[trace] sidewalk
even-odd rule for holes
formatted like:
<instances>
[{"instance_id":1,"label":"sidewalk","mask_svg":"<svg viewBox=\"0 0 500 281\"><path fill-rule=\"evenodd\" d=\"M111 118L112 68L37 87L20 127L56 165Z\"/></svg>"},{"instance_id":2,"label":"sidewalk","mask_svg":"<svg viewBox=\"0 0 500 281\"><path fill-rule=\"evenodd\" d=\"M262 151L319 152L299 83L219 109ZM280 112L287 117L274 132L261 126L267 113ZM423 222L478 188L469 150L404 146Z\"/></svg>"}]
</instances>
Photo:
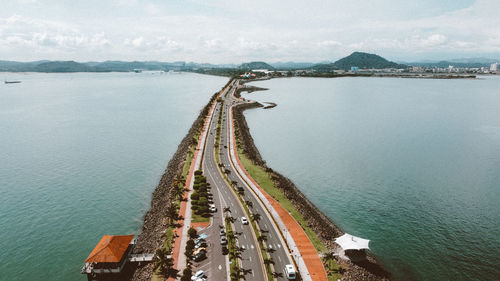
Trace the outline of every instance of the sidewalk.
<instances>
[{"instance_id":1,"label":"sidewalk","mask_svg":"<svg viewBox=\"0 0 500 281\"><path fill-rule=\"evenodd\" d=\"M191 202L189 198L192 192L194 173L194 171L200 168L201 162L201 156L204 147L207 134L207 128L211 121L212 117L217 101L214 101L207 116L205 118L203 127L198 140L197 147L196 147L186 179L184 196L180 206L179 215L181 218L178 222L179 226L174 230L174 234L176 237L172 250L172 257L175 269L179 270L180 275L186 266L186 257L184 254L184 250L186 246L187 238L187 232L191 225L192 210L191 209ZM223 95L228 90L225 88L220 92L219 96ZM169 276L168 281L173 281L176 279Z\"/></svg>"},{"instance_id":2,"label":"sidewalk","mask_svg":"<svg viewBox=\"0 0 500 281\"><path fill-rule=\"evenodd\" d=\"M178 222L179 226L174 230L174 234L176 237L172 251L172 257L175 269L179 270L180 275L186 266L186 258L183 250L185 249L186 243L187 232L191 225L191 219L192 215L191 204L189 197L192 192L194 173L200 166L201 160L201 153L202 153L206 137L207 128L212 116L216 103L215 101L212 105L208 115L205 119L204 123L193 158L191 162L190 168L186 178L185 189L188 190L184 192L183 200L180 207L179 214L181 218ZM170 277L167 281L174 281L174 278Z\"/></svg>"},{"instance_id":3,"label":"sidewalk","mask_svg":"<svg viewBox=\"0 0 500 281\"><path fill-rule=\"evenodd\" d=\"M239 159L235 142L235 137L234 133L232 112L230 112L231 119L231 125L230 123L232 144L230 145L232 149L230 155L234 157L239 167L238 170L242 171L245 177L251 181L252 185L256 187L265 198L263 202L267 201L270 205L271 209L275 211L273 215L279 216L279 218L275 218L284 235L292 254L302 275L306 274L309 276L303 276L304 281L308 279L313 280L327 281L327 274L318 253L302 228L294 218L290 215L286 209L281 206L274 198L264 191L252 177L248 173L241 163ZM307 270L300 270L304 265ZM291 239L287 239L289 235Z\"/></svg>"}]
</instances>

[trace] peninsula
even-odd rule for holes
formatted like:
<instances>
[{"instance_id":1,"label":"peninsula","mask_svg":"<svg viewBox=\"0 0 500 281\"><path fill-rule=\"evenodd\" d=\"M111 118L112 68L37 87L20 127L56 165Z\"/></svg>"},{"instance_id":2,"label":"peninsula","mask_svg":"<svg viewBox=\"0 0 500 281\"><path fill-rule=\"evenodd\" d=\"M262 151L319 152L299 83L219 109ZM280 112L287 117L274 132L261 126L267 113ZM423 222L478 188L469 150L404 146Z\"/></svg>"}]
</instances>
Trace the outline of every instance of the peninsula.
<instances>
[{"instance_id":1,"label":"peninsula","mask_svg":"<svg viewBox=\"0 0 500 281\"><path fill-rule=\"evenodd\" d=\"M239 280L245 278L253 280L289 280L297 277L303 280L385 280L390 276L376 261L374 257L362 250L353 256L347 255L334 240L345 233L308 200L289 179L268 167L254 144L242 111L263 106L259 103L241 98L241 91L266 90L245 85L245 80L233 76L220 92L215 93L204 108L179 146L153 195L150 210L146 213L143 226L133 251L134 255L156 253L153 262L139 264L132 276L132 280L162 280L166 279L195 280Z\"/></svg>"}]
</instances>

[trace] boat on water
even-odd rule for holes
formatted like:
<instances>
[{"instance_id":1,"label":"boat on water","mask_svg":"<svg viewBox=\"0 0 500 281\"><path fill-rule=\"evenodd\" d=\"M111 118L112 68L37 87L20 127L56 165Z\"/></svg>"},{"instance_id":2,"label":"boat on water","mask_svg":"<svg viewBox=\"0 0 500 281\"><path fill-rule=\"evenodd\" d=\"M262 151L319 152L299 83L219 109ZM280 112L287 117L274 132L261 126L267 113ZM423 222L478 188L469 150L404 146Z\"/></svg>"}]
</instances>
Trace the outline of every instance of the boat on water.
<instances>
[{"instance_id":1,"label":"boat on water","mask_svg":"<svg viewBox=\"0 0 500 281\"><path fill-rule=\"evenodd\" d=\"M15 81L6 81L5 79L4 83L7 84L11 84L20 83L22 82L17 80Z\"/></svg>"}]
</instances>

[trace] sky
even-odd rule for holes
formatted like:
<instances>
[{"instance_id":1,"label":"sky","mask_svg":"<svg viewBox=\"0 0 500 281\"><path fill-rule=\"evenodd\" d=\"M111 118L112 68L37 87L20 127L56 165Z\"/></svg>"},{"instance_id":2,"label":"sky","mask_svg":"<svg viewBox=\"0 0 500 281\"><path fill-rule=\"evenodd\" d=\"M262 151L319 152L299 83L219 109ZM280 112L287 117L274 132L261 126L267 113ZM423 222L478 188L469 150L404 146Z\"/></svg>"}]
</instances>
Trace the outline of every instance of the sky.
<instances>
[{"instance_id":1,"label":"sky","mask_svg":"<svg viewBox=\"0 0 500 281\"><path fill-rule=\"evenodd\" d=\"M270 0L162 0L116 0L112 1L98 0L0 0L0 60L32 61L44 59L86 61L125 60L190 61L212 63L238 63L258 60L270 62L286 61L305 62L334 61L356 51L375 53L394 61L407 62L461 58L482 57L500 59L500 0L307 0L274 1Z\"/></svg>"}]
</instances>

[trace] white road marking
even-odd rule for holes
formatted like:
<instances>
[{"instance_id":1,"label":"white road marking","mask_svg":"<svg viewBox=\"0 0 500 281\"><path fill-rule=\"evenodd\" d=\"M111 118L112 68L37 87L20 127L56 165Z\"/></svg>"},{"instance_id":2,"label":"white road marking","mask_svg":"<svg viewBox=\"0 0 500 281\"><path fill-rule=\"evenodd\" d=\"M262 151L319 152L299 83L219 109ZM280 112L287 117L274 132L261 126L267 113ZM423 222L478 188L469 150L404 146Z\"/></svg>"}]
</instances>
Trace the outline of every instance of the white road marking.
<instances>
[{"instance_id":1,"label":"white road marking","mask_svg":"<svg viewBox=\"0 0 500 281\"><path fill-rule=\"evenodd\" d=\"M279 261L281 262L281 258L282 257L278 256Z\"/></svg>"},{"instance_id":2,"label":"white road marking","mask_svg":"<svg viewBox=\"0 0 500 281\"><path fill-rule=\"evenodd\" d=\"M247 238L246 234L245 233L244 236L246 240Z\"/></svg>"},{"instance_id":3,"label":"white road marking","mask_svg":"<svg viewBox=\"0 0 500 281\"><path fill-rule=\"evenodd\" d=\"M218 267L219 270L222 270L222 266L220 264Z\"/></svg>"},{"instance_id":4,"label":"white road marking","mask_svg":"<svg viewBox=\"0 0 500 281\"><path fill-rule=\"evenodd\" d=\"M281 245L279 243L277 246L279 247L277 248L281 248Z\"/></svg>"},{"instance_id":5,"label":"white road marking","mask_svg":"<svg viewBox=\"0 0 500 281\"><path fill-rule=\"evenodd\" d=\"M251 245L251 249L254 249L254 247L255 246Z\"/></svg>"}]
</instances>

